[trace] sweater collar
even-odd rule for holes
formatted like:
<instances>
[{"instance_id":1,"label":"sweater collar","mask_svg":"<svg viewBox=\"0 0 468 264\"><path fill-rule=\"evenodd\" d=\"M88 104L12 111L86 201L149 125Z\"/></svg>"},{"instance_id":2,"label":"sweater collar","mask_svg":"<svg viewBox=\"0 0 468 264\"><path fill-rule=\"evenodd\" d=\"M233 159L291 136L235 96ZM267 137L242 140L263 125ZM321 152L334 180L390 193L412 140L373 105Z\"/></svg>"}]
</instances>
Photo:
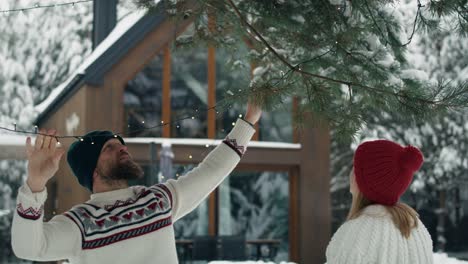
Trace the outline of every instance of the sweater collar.
<instances>
[{"instance_id":1,"label":"sweater collar","mask_svg":"<svg viewBox=\"0 0 468 264\"><path fill-rule=\"evenodd\" d=\"M368 206L363 209L363 213L367 215L374 216L385 216L389 215L389 214L386 209L385 206L378 204L373 204Z\"/></svg>"},{"instance_id":2,"label":"sweater collar","mask_svg":"<svg viewBox=\"0 0 468 264\"><path fill-rule=\"evenodd\" d=\"M120 200L126 200L130 198L134 198L135 194L135 191L133 187L129 187L127 188L111 191L99 193L95 193L91 194L89 202L90 202L97 205L104 205L115 202L115 201Z\"/></svg>"}]
</instances>

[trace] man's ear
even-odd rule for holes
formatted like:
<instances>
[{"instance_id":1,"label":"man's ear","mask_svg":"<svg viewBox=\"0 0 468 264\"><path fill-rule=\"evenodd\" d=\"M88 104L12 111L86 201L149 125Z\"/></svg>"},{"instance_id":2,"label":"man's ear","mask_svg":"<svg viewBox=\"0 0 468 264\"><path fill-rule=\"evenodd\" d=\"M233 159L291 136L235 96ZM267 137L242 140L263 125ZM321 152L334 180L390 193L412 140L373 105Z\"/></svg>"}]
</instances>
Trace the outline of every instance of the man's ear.
<instances>
[{"instance_id":1,"label":"man's ear","mask_svg":"<svg viewBox=\"0 0 468 264\"><path fill-rule=\"evenodd\" d=\"M96 168L93 173L93 182L95 182L99 176L99 174L97 168Z\"/></svg>"}]
</instances>

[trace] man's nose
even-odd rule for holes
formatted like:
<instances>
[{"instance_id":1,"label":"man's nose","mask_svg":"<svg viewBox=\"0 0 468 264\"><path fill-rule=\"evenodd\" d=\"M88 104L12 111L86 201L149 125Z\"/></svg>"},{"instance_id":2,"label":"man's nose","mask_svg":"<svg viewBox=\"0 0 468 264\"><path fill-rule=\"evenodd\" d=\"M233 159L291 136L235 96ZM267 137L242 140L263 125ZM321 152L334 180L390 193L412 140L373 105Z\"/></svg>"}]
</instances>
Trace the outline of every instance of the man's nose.
<instances>
[{"instance_id":1,"label":"man's nose","mask_svg":"<svg viewBox=\"0 0 468 264\"><path fill-rule=\"evenodd\" d=\"M127 146L123 145L122 144L119 151L122 152L128 152L128 150Z\"/></svg>"}]
</instances>

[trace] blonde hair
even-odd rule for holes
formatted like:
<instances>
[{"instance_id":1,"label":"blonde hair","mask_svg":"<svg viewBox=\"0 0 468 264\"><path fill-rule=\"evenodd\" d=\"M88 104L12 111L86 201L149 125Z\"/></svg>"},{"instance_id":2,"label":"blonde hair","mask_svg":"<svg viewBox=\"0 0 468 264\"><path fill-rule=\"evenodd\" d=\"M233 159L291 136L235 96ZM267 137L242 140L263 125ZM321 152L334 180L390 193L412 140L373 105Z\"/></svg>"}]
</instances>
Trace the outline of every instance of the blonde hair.
<instances>
[{"instance_id":1,"label":"blonde hair","mask_svg":"<svg viewBox=\"0 0 468 264\"><path fill-rule=\"evenodd\" d=\"M395 225L400 231L405 238L409 238L412 229L418 227L418 218L419 216L415 210L409 206L403 203L398 203L392 206L385 206L386 210L391 216L392 220ZM347 220L357 219L362 213L364 208L374 203L363 196L361 192L357 192L357 194L353 196L353 201L350 210L348 214Z\"/></svg>"}]
</instances>

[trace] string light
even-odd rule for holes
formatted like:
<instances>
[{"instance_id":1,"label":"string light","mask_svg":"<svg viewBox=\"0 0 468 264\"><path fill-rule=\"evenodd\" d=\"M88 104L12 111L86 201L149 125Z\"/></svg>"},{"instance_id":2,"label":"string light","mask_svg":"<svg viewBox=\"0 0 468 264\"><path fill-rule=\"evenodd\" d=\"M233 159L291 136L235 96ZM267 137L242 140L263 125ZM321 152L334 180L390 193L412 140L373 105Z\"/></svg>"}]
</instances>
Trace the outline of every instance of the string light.
<instances>
[{"instance_id":1,"label":"string light","mask_svg":"<svg viewBox=\"0 0 468 264\"><path fill-rule=\"evenodd\" d=\"M187 119L194 119L195 117L191 115L173 121L173 122L164 123L164 120L154 126L137 129L131 131L127 131L127 133L120 132L113 135L116 139L119 135L121 136L130 135L139 132L153 129L167 125L175 123L177 128L180 128L180 122ZM11 129L3 127L0 127L0 130L3 130L18 133L29 134L33 134L45 136L51 136L45 133L38 133L38 127L36 124L34 127L35 130L34 133L30 131L24 131L18 130L15 122L15 128ZM65 136L53 136L57 141L57 145L61 145L59 139L64 138L75 138L80 141L84 142L87 136L77 135L67 135ZM213 110L219 113L216 108L216 106L203 109L207 111ZM207 150L210 146L210 144L205 144ZM95 144L94 139L91 139L91 144ZM225 129L221 129L221 132L225 133ZM191 159L194 157L190 154L189 157ZM232 124L233 126L237 123L233 122ZM102 137L100 136L93 136L96 137ZM243 115L239 115L240 118ZM201 113L197 114L200 115ZM202 156L204 152L203 151Z\"/></svg>"},{"instance_id":2,"label":"string light","mask_svg":"<svg viewBox=\"0 0 468 264\"><path fill-rule=\"evenodd\" d=\"M189 159L192 159L192 155L189 155Z\"/></svg>"},{"instance_id":3,"label":"string light","mask_svg":"<svg viewBox=\"0 0 468 264\"><path fill-rule=\"evenodd\" d=\"M66 2L57 4L53 4L45 5L36 4L32 7L27 7L14 9L4 10L0 10L0 13L8 14L10 13L19 12L24 13L24 11L27 11L37 9L52 8L57 7L61 7L70 5L74 7L76 5L74 4L90 2L94 1L92 0L80 0L82 1Z\"/></svg>"}]
</instances>

